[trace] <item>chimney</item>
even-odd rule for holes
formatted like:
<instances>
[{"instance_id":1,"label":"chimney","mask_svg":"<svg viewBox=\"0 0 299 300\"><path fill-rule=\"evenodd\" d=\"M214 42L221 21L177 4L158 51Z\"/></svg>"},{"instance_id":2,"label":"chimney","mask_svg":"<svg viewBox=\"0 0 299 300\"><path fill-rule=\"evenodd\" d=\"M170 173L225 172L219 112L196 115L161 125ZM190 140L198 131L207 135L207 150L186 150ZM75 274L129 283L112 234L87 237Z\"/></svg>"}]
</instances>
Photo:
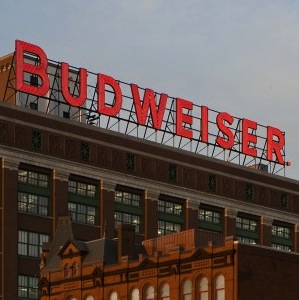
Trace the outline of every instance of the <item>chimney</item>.
<instances>
[{"instance_id":1,"label":"chimney","mask_svg":"<svg viewBox=\"0 0 299 300\"><path fill-rule=\"evenodd\" d=\"M120 261L122 256L127 256L131 257L134 255L135 245L135 226L130 224L123 223L118 225L118 260Z\"/></svg>"}]
</instances>

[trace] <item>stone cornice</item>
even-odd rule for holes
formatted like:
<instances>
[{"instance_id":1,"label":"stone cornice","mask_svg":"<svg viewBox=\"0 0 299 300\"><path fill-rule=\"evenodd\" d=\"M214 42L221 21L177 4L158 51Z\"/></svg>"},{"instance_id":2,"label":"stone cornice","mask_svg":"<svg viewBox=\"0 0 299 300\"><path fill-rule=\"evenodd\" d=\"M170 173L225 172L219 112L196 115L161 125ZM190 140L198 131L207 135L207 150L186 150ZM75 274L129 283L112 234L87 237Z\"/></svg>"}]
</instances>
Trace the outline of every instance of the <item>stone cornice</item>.
<instances>
[{"instance_id":1,"label":"stone cornice","mask_svg":"<svg viewBox=\"0 0 299 300\"><path fill-rule=\"evenodd\" d=\"M15 171L18 170L20 164L20 160L18 159L17 159L10 157L4 157L3 162L4 160L4 168Z\"/></svg>"}]
</instances>

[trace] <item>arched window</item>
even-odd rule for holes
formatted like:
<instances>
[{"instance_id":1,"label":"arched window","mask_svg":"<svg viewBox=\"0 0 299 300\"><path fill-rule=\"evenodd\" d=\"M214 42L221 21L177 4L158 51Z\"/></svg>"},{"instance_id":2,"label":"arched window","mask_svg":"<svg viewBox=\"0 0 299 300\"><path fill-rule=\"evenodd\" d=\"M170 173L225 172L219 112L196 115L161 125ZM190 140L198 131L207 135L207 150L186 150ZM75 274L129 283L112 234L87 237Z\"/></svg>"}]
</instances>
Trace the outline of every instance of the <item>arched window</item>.
<instances>
[{"instance_id":1,"label":"arched window","mask_svg":"<svg viewBox=\"0 0 299 300\"><path fill-rule=\"evenodd\" d=\"M183 299L186 300L191 300L192 298L192 284L191 279L190 281L189 279L185 281L183 285Z\"/></svg>"},{"instance_id":2,"label":"arched window","mask_svg":"<svg viewBox=\"0 0 299 300\"><path fill-rule=\"evenodd\" d=\"M155 299L154 292L154 287L152 286L147 286L146 289L145 294L145 298L146 300Z\"/></svg>"},{"instance_id":3,"label":"arched window","mask_svg":"<svg viewBox=\"0 0 299 300\"><path fill-rule=\"evenodd\" d=\"M118 297L116 292L114 290L110 295L109 300L118 300Z\"/></svg>"},{"instance_id":4,"label":"arched window","mask_svg":"<svg viewBox=\"0 0 299 300\"><path fill-rule=\"evenodd\" d=\"M199 296L199 300L208 300L208 279L205 277L204 277L200 279L199 284L199 291L198 289Z\"/></svg>"},{"instance_id":5,"label":"arched window","mask_svg":"<svg viewBox=\"0 0 299 300\"><path fill-rule=\"evenodd\" d=\"M78 271L78 264L76 263L74 263L72 267L73 274L73 278L74 277L78 276L79 272Z\"/></svg>"},{"instance_id":6,"label":"arched window","mask_svg":"<svg viewBox=\"0 0 299 300\"><path fill-rule=\"evenodd\" d=\"M94 297L92 295L88 295L85 300L94 300Z\"/></svg>"},{"instance_id":7,"label":"arched window","mask_svg":"<svg viewBox=\"0 0 299 300\"><path fill-rule=\"evenodd\" d=\"M64 276L65 278L69 278L71 275L71 269L69 265L67 263L64 268Z\"/></svg>"},{"instance_id":8,"label":"arched window","mask_svg":"<svg viewBox=\"0 0 299 300\"><path fill-rule=\"evenodd\" d=\"M163 285L161 289L161 299L164 300L170 300L169 284L167 283L163 284Z\"/></svg>"},{"instance_id":9,"label":"arched window","mask_svg":"<svg viewBox=\"0 0 299 300\"><path fill-rule=\"evenodd\" d=\"M131 299L134 300L139 300L139 292L138 288L134 288L131 294Z\"/></svg>"},{"instance_id":10,"label":"arched window","mask_svg":"<svg viewBox=\"0 0 299 300\"><path fill-rule=\"evenodd\" d=\"M216 300L225 300L225 279L223 275L218 275L216 278L216 291L215 289L216 295Z\"/></svg>"}]
</instances>

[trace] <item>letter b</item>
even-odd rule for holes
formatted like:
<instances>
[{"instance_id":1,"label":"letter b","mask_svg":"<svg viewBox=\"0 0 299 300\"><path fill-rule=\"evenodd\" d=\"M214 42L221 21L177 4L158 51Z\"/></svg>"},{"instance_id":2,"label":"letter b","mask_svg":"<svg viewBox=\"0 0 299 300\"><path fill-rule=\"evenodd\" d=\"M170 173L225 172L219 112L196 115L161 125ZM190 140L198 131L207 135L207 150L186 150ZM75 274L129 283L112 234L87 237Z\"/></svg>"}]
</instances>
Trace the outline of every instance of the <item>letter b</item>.
<instances>
[{"instance_id":1,"label":"letter b","mask_svg":"<svg viewBox=\"0 0 299 300\"><path fill-rule=\"evenodd\" d=\"M39 47L35 45L31 44L18 40L16 40L16 88L18 91L23 92L37 96L43 96L47 94L50 85L47 73L48 62L47 57L44 51ZM28 83L24 82L24 73L27 73L39 76L41 78L42 84L41 86L33 86ZM35 65L24 62L24 52L30 53L39 57L39 65L35 66Z\"/></svg>"}]
</instances>

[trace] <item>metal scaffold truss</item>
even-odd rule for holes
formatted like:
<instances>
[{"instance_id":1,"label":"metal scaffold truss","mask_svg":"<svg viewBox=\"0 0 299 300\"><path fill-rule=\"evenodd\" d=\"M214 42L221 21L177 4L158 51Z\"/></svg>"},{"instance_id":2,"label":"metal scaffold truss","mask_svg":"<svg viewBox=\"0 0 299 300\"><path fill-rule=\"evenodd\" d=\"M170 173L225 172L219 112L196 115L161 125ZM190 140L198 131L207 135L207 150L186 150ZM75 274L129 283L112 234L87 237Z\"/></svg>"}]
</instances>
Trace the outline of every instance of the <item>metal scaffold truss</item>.
<instances>
[{"instance_id":1,"label":"metal scaffold truss","mask_svg":"<svg viewBox=\"0 0 299 300\"><path fill-rule=\"evenodd\" d=\"M192 132L192 137L178 136L176 127L177 115L176 98L168 96L160 129L155 128L151 111L148 110L145 124L140 124L135 106L130 84L117 80L122 92L122 107L116 116L100 114L98 108L98 74L88 71L87 98L84 104L79 107L74 107L68 104L62 96L61 85L61 63L49 59L47 72L50 83L49 93L41 97L18 91L15 86L15 59L13 55L3 100L10 102L15 98L15 104L28 108L36 109L42 112L76 120L83 123L132 136L146 140L188 151L196 154L200 154L245 166L267 169L268 172L275 174L279 173L285 175L285 165L267 159L267 127L257 123L256 129L250 129L248 133L256 137L256 143L249 142L249 147L256 149L256 156L245 155L242 149L242 119L233 116L234 123L225 125L233 137L233 145L228 149L221 147L217 141L217 136L227 140L227 135L220 129L216 121L219 111L208 109L207 127L208 131L207 141L203 142L202 131L202 119L201 112L202 106L193 103L192 109L184 109L184 115L192 118L192 127L189 122L182 122L183 129ZM69 67L69 93L76 98L80 92L80 83L79 68ZM105 91L105 99L107 107L114 107L116 99L113 90L108 86ZM42 84L39 78L27 73L23 80L28 84L38 86ZM37 56L26 54L25 59L34 65L38 65L39 61ZM156 107L158 111L161 94L155 93ZM140 99L143 99L146 89L139 87ZM285 147L282 151L283 159L285 156Z\"/></svg>"}]
</instances>

